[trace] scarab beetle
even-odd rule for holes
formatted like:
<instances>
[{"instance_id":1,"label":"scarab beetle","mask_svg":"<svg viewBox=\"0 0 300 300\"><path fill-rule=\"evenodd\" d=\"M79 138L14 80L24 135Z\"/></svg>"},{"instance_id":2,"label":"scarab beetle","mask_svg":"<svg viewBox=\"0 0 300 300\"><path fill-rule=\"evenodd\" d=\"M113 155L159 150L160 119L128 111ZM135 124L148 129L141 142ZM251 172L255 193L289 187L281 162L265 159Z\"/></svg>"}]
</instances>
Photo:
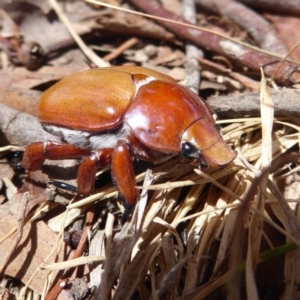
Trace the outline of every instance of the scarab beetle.
<instances>
[{"instance_id":1,"label":"scarab beetle","mask_svg":"<svg viewBox=\"0 0 300 300\"><path fill-rule=\"evenodd\" d=\"M236 156L236 152L231 149L224 141L216 127L211 108L199 97L194 94L187 88L178 84L173 78L150 69L139 67L122 67L93 69L68 76L55 84L43 93L39 105L39 119L44 129L52 134L61 138L61 143L50 141L33 143L26 148L22 164L25 168L31 171L39 169L46 159L54 160L67 159L82 159L78 170L77 179L78 190L80 194L87 195L92 192L96 173L98 169L102 167L111 166L112 176L121 196L126 200L128 205L135 203L137 196L132 158L155 162L178 153L187 161L196 162L201 168L205 165L216 167L230 163Z\"/></svg>"}]
</instances>

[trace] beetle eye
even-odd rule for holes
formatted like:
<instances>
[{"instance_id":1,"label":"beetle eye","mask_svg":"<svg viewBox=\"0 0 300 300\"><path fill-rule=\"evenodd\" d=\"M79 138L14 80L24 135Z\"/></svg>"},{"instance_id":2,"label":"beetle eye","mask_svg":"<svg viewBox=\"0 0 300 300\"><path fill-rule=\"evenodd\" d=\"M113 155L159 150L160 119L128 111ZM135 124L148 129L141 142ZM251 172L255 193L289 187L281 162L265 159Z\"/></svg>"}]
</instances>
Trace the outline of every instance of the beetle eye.
<instances>
[{"instance_id":1,"label":"beetle eye","mask_svg":"<svg viewBox=\"0 0 300 300\"><path fill-rule=\"evenodd\" d=\"M189 142L186 141L181 144L181 156L182 154L183 158L188 159L195 158L199 158L199 151L196 146L195 146Z\"/></svg>"}]
</instances>

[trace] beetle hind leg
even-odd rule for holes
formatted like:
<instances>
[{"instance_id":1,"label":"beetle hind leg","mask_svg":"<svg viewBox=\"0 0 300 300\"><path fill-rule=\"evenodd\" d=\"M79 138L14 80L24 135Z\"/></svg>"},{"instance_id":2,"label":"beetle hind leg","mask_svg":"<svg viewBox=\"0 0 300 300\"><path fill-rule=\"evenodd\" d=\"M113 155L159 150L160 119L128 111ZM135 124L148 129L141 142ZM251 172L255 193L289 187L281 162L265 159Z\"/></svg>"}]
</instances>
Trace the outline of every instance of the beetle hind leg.
<instances>
[{"instance_id":1,"label":"beetle hind leg","mask_svg":"<svg viewBox=\"0 0 300 300\"><path fill-rule=\"evenodd\" d=\"M24 153L22 162L22 166L30 171L35 171L39 169L43 164L46 159L54 160L69 159L75 159L80 158L84 156L90 155L90 150L83 149L69 144L54 142L48 141L50 142L38 142L28 145Z\"/></svg>"},{"instance_id":2,"label":"beetle hind leg","mask_svg":"<svg viewBox=\"0 0 300 300\"><path fill-rule=\"evenodd\" d=\"M137 192L135 187L136 183L133 169L132 160L129 151L125 142L120 139L117 144L113 151L111 168L112 172L112 176L122 197L125 199L128 206L133 205L136 201L137 196Z\"/></svg>"}]
</instances>

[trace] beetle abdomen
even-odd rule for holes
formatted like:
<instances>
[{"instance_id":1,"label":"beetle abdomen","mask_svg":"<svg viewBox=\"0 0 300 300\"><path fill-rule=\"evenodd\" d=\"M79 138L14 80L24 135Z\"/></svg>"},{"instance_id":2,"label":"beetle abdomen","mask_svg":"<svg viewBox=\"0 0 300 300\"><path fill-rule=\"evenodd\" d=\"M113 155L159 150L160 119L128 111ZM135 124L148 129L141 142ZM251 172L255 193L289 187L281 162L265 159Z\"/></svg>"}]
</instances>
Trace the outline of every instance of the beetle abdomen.
<instances>
[{"instance_id":1,"label":"beetle abdomen","mask_svg":"<svg viewBox=\"0 0 300 300\"><path fill-rule=\"evenodd\" d=\"M61 140L68 143L81 148L93 150L95 151L100 149L113 148L116 146L118 140L122 139L127 142L128 141L129 129L127 126L122 126L117 129L109 131L105 131L96 133L88 131L73 129L66 128L59 126L44 124L43 126L45 130L52 134L61 138Z\"/></svg>"}]
</instances>

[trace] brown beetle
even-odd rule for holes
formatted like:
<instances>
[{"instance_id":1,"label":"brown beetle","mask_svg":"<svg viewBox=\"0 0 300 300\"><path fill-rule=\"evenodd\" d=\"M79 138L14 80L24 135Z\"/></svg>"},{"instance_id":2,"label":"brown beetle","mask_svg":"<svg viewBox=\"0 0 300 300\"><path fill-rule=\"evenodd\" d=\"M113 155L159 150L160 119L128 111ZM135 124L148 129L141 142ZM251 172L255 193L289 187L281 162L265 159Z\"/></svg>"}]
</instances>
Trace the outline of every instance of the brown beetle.
<instances>
[{"instance_id":1,"label":"brown beetle","mask_svg":"<svg viewBox=\"0 0 300 300\"><path fill-rule=\"evenodd\" d=\"M42 95L39 106L39 119L45 130L56 136L61 137L61 143L53 142L39 142L29 145L26 149L22 163L25 168L31 171L39 169L46 159L56 160L84 158L80 164L77 177L78 189L80 194L88 195L92 192L96 171L102 167L111 166L112 176L120 193L129 205L135 203L137 196L132 162L133 158L154 162L179 153L184 159L197 164L201 167L206 165L217 167L230 163L236 156L236 152L229 148L216 128L212 110L202 99L194 94L187 88L176 83L175 79L152 70L140 67L111 67L85 71L67 77L55 84Z\"/></svg>"}]
</instances>

